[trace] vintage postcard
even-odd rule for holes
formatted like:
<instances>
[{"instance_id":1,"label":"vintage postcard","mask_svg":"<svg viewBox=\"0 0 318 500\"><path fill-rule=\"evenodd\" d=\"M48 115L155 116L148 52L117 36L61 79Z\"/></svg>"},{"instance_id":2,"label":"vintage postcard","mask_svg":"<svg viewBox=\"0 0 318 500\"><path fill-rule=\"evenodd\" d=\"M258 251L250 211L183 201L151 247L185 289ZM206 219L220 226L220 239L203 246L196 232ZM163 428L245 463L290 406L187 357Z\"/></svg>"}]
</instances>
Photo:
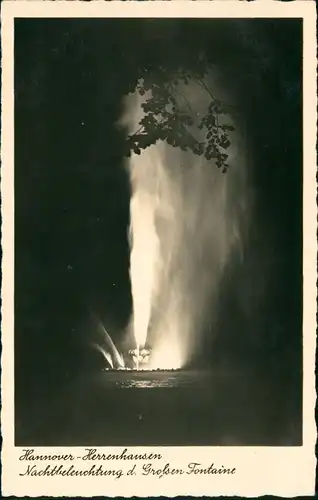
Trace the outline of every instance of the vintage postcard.
<instances>
[{"instance_id":1,"label":"vintage postcard","mask_svg":"<svg viewBox=\"0 0 318 500\"><path fill-rule=\"evenodd\" d=\"M4 496L30 497L87 496L284 496L315 495L315 423L316 275L316 14L314 2L196 2L186 1L156 2L48 2L32 1L3 1L1 17L2 55L2 163L1 182L2 212L2 484Z\"/></svg>"}]
</instances>

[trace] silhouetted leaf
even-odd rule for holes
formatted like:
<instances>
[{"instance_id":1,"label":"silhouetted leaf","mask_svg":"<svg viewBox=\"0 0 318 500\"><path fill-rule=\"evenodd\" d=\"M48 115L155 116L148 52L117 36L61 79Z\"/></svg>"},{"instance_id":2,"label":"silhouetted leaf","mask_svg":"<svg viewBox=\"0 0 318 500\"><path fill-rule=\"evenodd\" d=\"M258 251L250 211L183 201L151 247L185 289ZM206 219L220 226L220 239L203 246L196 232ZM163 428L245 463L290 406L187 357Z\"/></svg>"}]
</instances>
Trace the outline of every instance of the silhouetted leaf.
<instances>
[{"instance_id":1,"label":"silhouetted leaf","mask_svg":"<svg viewBox=\"0 0 318 500\"><path fill-rule=\"evenodd\" d=\"M173 147L178 147L183 151L190 151L197 155L204 155L208 161L215 159L217 167L226 171L229 166L225 163L228 157L223 151L232 145L226 132L234 132L234 126L230 124L219 125L217 116L228 112L226 105L215 98L208 92L210 101L205 114L196 127L199 132L206 128L207 133L204 140L198 140L191 133L196 133L188 127L194 127L196 115L193 105L177 87L180 83L188 85L193 77L198 78L204 88L203 75L207 72L206 63L204 57L197 65L196 70L180 69L175 72L163 67L144 69L144 73L140 75L137 89L140 95L144 96L146 92L151 90L151 97L141 104L144 115L140 121L140 129L127 138L127 151L125 155L129 157L131 151L138 155L143 150L160 140L165 141Z\"/></svg>"}]
</instances>

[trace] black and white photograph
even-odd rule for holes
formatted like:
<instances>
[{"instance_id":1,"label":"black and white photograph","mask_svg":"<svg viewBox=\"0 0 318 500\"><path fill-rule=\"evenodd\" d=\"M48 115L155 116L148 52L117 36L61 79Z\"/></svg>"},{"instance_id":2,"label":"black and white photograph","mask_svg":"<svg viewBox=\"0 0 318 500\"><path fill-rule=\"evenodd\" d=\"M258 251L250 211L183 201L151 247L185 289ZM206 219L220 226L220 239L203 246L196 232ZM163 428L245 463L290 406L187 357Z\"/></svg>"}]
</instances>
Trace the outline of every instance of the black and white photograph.
<instances>
[{"instance_id":1,"label":"black and white photograph","mask_svg":"<svg viewBox=\"0 0 318 500\"><path fill-rule=\"evenodd\" d=\"M302 16L271 17L269 9L267 16L221 17L95 16L14 16L14 219L14 278L14 328L12 332L14 349L14 445L36 456L36 448L82 447L93 455L99 447L140 448L149 452L157 447L303 447L304 423L304 202L304 168L315 169L315 165L304 165L304 21ZM200 473L200 463L193 460L192 473Z\"/></svg>"},{"instance_id":2,"label":"black and white photograph","mask_svg":"<svg viewBox=\"0 0 318 500\"><path fill-rule=\"evenodd\" d=\"M194 19L15 19L15 309L16 443L26 445L287 445L301 445L302 427L302 74L302 22L296 19Z\"/></svg>"}]
</instances>

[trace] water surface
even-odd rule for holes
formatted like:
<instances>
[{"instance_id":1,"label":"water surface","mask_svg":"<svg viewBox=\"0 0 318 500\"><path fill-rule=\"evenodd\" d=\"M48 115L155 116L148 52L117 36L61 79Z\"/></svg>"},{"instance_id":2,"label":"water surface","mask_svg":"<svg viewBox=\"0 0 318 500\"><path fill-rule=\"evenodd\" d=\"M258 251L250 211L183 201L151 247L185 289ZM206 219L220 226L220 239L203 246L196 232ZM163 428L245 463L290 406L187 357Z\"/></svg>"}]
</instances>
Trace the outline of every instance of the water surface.
<instances>
[{"instance_id":1,"label":"water surface","mask_svg":"<svg viewBox=\"0 0 318 500\"><path fill-rule=\"evenodd\" d=\"M16 444L28 446L93 446L191 446L268 446L301 445L301 415L300 398L270 372L268 377L236 370L202 371L198 370L182 371L102 371L84 375L64 386L57 396L39 399L34 407L29 406L16 428Z\"/></svg>"}]
</instances>

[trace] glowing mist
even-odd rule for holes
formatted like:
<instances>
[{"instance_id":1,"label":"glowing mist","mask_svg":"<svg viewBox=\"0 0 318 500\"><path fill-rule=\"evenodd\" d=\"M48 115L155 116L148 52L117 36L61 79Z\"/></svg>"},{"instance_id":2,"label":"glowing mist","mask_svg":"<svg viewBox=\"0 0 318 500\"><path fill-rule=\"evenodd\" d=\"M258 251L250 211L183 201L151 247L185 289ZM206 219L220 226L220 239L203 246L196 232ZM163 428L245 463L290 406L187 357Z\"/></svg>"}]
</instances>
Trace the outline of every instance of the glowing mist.
<instances>
[{"instance_id":1,"label":"glowing mist","mask_svg":"<svg viewBox=\"0 0 318 500\"><path fill-rule=\"evenodd\" d=\"M216 304L221 277L234 251L242 252L242 230L247 224L247 192L244 156L237 132L229 154L230 171L223 175L211 161L159 142L137 155L133 154L128 163L132 192L130 208L131 221L130 232L131 252L130 271L133 301L133 328L138 348L143 347L147 341L152 349L150 368L174 369L183 367L191 358L199 344L206 314L217 316ZM182 90L198 116L206 111L210 98L206 91L194 83L190 83ZM135 94L127 97L124 121L130 132L135 132L142 115L140 95Z\"/></svg>"}]
</instances>

